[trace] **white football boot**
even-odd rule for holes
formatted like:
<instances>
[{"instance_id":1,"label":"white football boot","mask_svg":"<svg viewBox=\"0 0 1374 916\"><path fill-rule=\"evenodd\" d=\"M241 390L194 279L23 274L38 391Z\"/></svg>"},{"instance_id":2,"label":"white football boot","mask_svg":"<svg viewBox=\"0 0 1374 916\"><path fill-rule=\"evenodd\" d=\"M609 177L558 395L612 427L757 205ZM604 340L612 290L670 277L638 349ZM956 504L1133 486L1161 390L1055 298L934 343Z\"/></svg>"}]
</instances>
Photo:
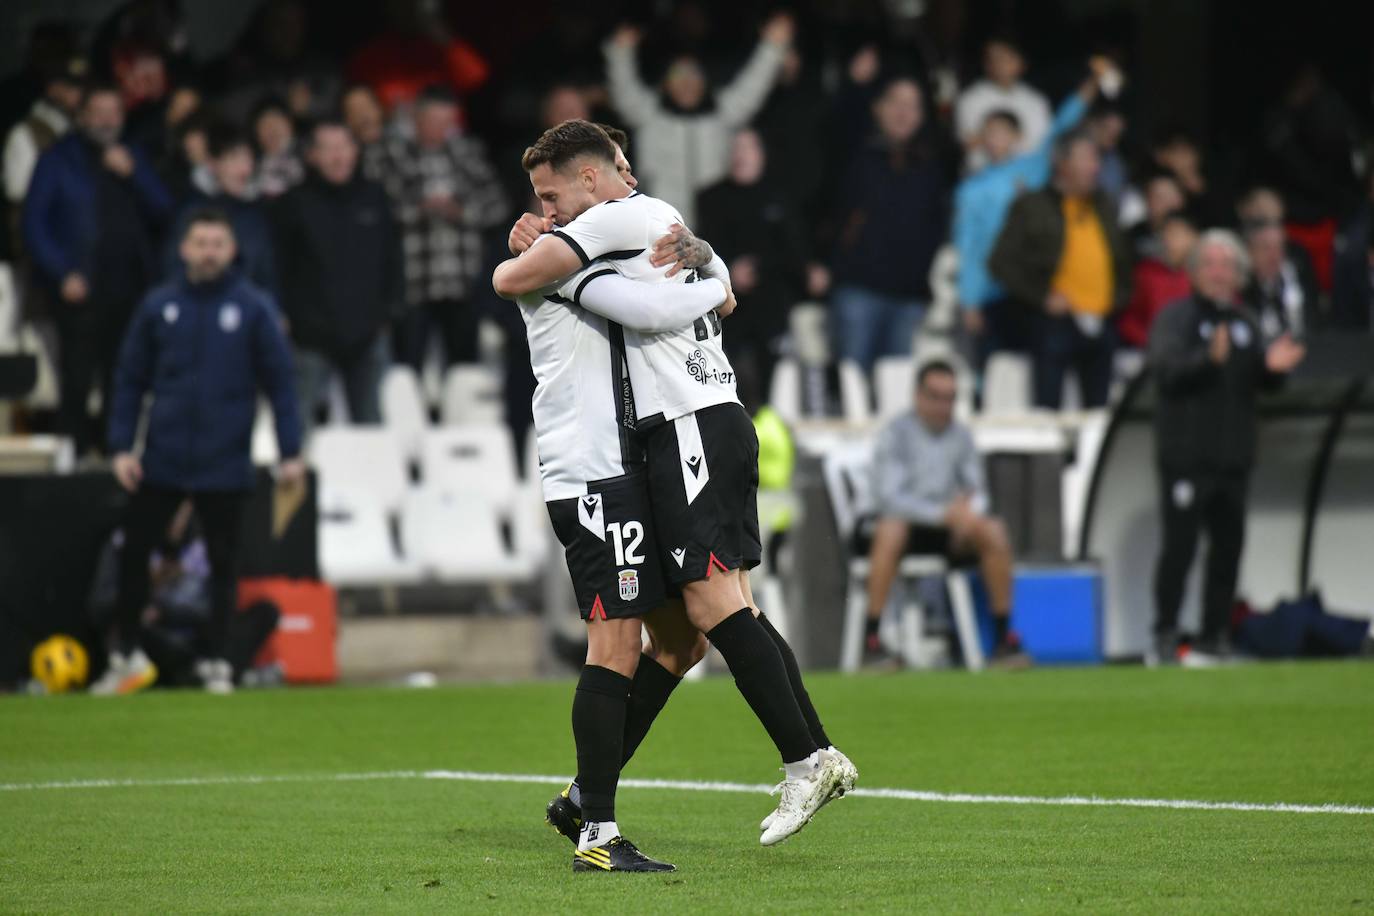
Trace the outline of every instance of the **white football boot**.
<instances>
[{"instance_id":1,"label":"white football boot","mask_svg":"<svg viewBox=\"0 0 1374 916\"><path fill-rule=\"evenodd\" d=\"M844 775L836 790L821 803L822 808L831 801L845 796L856 784L858 776L857 768L848 757L836 748L832 746L826 749L839 757ZM766 831L773 822L777 815L777 809L766 816L760 823L760 831Z\"/></svg>"},{"instance_id":2,"label":"white football boot","mask_svg":"<svg viewBox=\"0 0 1374 916\"><path fill-rule=\"evenodd\" d=\"M827 749L817 750L817 762L810 773L803 777L786 779L775 788L774 792L781 792L781 800L770 824L763 832L760 841L762 845L769 846L779 843L801 830L838 789L846 777L840 754Z\"/></svg>"}]
</instances>

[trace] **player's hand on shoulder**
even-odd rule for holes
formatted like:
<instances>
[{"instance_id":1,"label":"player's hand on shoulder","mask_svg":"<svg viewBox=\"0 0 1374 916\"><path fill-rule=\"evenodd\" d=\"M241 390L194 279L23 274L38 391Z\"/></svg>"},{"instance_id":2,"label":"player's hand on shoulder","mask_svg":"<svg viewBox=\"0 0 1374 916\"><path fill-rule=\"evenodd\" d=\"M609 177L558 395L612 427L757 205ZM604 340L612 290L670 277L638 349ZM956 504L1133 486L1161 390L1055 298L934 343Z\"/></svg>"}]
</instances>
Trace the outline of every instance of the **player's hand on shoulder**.
<instances>
[{"instance_id":1,"label":"player's hand on shoulder","mask_svg":"<svg viewBox=\"0 0 1374 916\"><path fill-rule=\"evenodd\" d=\"M508 246L511 253L518 256L530 248L541 234L552 231L553 223L551 219L537 216L532 213L526 213L521 215L512 228L508 238Z\"/></svg>"},{"instance_id":2,"label":"player's hand on shoulder","mask_svg":"<svg viewBox=\"0 0 1374 916\"><path fill-rule=\"evenodd\" d=\"M726 299L716 310L717 314L722 318L726 318L737 308L738 304L731 286L724 284L726 291Z\"/></svg>"},{"instance_id":3,"label":"player's hand on shoulder","mask_svg":"<svg viewBox=\"0 0 1374 916\"><path fill-rule=\"evenodd\" d=\"M672 266L665 276L672 277L685 268L692 269L703 267L713 259L714 253L710 246L684 226L675 223L670 228L668 233L661 237L654 243L651 253L651 264L656 267Z\"/></svg>"}]
</instances>

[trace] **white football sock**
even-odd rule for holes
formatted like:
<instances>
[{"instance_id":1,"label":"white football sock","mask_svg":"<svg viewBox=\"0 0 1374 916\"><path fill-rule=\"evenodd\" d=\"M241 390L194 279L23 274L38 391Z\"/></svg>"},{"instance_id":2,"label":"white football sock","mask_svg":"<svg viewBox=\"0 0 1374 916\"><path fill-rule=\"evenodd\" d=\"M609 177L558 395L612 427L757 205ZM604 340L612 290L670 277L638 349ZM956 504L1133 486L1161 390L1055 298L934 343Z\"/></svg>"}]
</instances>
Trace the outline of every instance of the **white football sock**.
<instances>
[{"instance_id":1,"label":"white football sock","mask_svg":"<svg viewBox=\"0 0 1374 916\"><path fill-rule=\"evenodd\" d=\"M787 779L800 779L809 776L819 764L819 750L799 761L784 763L784 769Z\"/></svg>"},{"instance_id":2,"label":"white football sock","mask_svg":"<svg viewBox=\"0 0 1374 916\"><path fill-rule=\"evenodd\" d=\"M584 851L605 845L620 835L616 821L608 821L606 822L584 822L579 836L578 851Z\"/></svg>"}]
</instances>

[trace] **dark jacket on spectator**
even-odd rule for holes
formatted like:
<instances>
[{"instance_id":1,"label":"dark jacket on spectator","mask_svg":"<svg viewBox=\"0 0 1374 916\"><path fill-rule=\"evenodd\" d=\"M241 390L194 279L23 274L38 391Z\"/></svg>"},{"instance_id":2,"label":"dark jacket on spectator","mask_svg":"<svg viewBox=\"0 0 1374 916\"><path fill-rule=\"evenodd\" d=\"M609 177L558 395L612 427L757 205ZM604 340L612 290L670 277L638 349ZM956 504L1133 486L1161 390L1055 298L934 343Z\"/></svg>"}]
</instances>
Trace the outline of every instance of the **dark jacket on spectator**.
<instances>
[{"instance_id":1,"label":"dark jacket on spectator","mask_svg":"<svg viewBox=\"0 0 1374 916\"><path fill-rule=\"evenodd\" d=\"M170 214L173 200L139 149L128 147L136 165L130 178L119 178L101 164L101 151L81 133L73 131L54 144L38 161L26 201L23 222L26 247L42 279L54 292L68 274L78 271L88 279L92 304L131 303L141 296L157 272L158 259L154 241Z\"/></svg>"},{"instance_id":2,"label":"dark jacket on spectator","mask_svg":"<svg viewBox=\"0 0 1374 916\"><path fill-rule=\"evenodd\" d=\"M226 194L208 195L196 190L186 201L174 222L165 247L164 268L167 274L174 275L182 269L179 251L181 240L191 216L199 209L212 208L224 212L230 221L236 241L237 253L236 264L246 278L276 299L278 293L272 230L264 203L258 200L245 200Z\"/></svg>"},{"instance_id":3,"label":"dark jacket on spectator","mask_svg":"<svg viewBox=\"0 0 1374 916\"><path fill-rule=\"evenodd\" d=\"M339 359L351 359L371 345L402 306L404 282L400 231L393 218L389 200L380 185L357 176L344 185L334 185L313 174L306 181L283 196L276 206L277 261L281 300L296 345Z\"/></svg>"},{"instance_id":4,"label":"dark jacket on spectator","mask_svg":"<svg viewBox=\"0 0 1374 916\"><path fill-rule=\"evenodd\" d=\"M1292 246L1284 260L1280 275L1274 283L1262 283L1253 272L1241 297L1257 318L1266 340L1271 340L1285 333L1301 336L1325 326L1325 316L1320 306L1317 281L1311 261L1303 248ZM1289 301L1295 302L1295 307L1290 310Z\"/></svg>"},{"instance_id":5,"label":"dark jacket on spectator","mask_svg":"<svg viewBox=\"0 0 1374 916\"><path fill-rule=\"evenodd\" d=\"M1013 204L989 260L989 270L1012 298L1031 308L1040 309L1048 294L1062 255L1065 233L1061 193L1052 186L1039 191L1022 195ZM1130 247L1117 222L1115 204L1101 191L1092 200L1110 249L1113 271L1113 313L1124 308L1129 298L1132 267Z\"/></svg>"},{"instance_id":6,"label":"dark jacket on spectator","mask_svg":"<svg viewBox=\"0 0 1374 916\"><path fill-rule=\"evenodd\" d=\"M1257 428L1255 403L1259 388L1279 388L1284 377L1268 372L1264 344L1256 318L1243 307L1224 308L1195 294L1166 307L1157 317L1150 332L1148 360L1159 390L1155 421L1157 455L1161 466L1172 473L1192 473L1200 471L1247 473L1253 464ZM1228 359L1221 366L1210 360L1210 335L1219 321L1230 323L1231 350Z\"/></svg>"},{"instance_id":7,"label":"dark jacket on spectator","mask_svg":"<svg viewBox=\"0 0 1374 916\"><path fill-rule=\"evenodd\" d=\"M251 438L259 389L271 400L280 452L285 458L300 454L301 435L290 354L277 315L268 297L234 270L215 282L193 285L183 276L148 293L131 321L117 364L110 415L109 444L113 453L132 451L145 394L153 394L142 461L146 482L157 486L192 491L241 491L252 487Z\"/></svg>"},{"instance_id":8,"label":"dark jacket on spectator","mask_svg":"<svg viewBox=\"0 0 1374 916\"><path fill-rule=\"evenodd\" d=\"M950 173L934 145L919 137L916 145L900 160L876 141L856 152L838 189L836 230L838 234L833 270L835 284L850 284L892 295L921 299L930 298L928 275L934 255L947 236L950 198Z\"/></svg>"},{"instance_id":9,"label":"dark jacket on spectator","mask_svg":"<svg viewBox=\"0 0 1374 916\"><path fill-rule=\"evenodd\" d=\"M1371 234L1374 230L1374 205L1367 201L1336 237L1335 244L1331 314L1333 324L1340 327L1374 332L1374 265L1370 261Z\"/></svg>"},{"instance_id":10,"label":"dark jacket on spectator","mask_svg":"<svg viewBox=\"0 0 1374 916\"><path fill-rule=\"evenodd\" d=\"M731 180L718 183L700 194L697 202L698 222L696 230L728 264L743 256L755 259L759 284L750 291L740 291L750 306L736 312L731 321L732 333L755 339L767 340L785 332L790 308L802 296L805 252L800 220L791 208L792 199L764 180L751 185L740 185Z\"/></svg>"}]
</instances>

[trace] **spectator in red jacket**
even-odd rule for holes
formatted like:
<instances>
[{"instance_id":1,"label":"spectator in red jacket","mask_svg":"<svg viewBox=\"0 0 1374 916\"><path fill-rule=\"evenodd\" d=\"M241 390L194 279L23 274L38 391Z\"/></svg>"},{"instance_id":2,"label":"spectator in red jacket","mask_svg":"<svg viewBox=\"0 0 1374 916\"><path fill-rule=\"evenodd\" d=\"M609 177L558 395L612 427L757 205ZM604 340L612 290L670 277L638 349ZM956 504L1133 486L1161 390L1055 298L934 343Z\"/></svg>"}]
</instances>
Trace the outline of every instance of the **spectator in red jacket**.
<instances>
[{"instance_id":1,"label":"spectator in red jacket","mask_svg":"<svg viewBox=\"0 0 1374 916\"><path fill-rule=\"evenodd\" d=\"M1150 328L1157 314L1169 303L1190 295L1192 288L1186 265L1187 257L1197 240L1197 230L1181 211L1165 215L1158 233L1160 242L1158 255L1142 257L1133 270L1132 295L1127 307L1118 320L1118 330L1123 347L1144 348L1147 344Z\"/></svg>"},{"instance_id":2,"label":"spectator in red jacket","mask_svg":"<svg viewBox=\"0 0 1374 916\"><path fill-rule=\"evenodd\" d=\"M435 84L446 85L459 95L470 94L485 83L489 75L488 63L475 48L453 35L440 13L415 0L392 0L386 7L390 28L360 49L349 61L347 71L349 80L371 86L387 110L412 102L424 88Z\"/></svg>"}]
</instances>

